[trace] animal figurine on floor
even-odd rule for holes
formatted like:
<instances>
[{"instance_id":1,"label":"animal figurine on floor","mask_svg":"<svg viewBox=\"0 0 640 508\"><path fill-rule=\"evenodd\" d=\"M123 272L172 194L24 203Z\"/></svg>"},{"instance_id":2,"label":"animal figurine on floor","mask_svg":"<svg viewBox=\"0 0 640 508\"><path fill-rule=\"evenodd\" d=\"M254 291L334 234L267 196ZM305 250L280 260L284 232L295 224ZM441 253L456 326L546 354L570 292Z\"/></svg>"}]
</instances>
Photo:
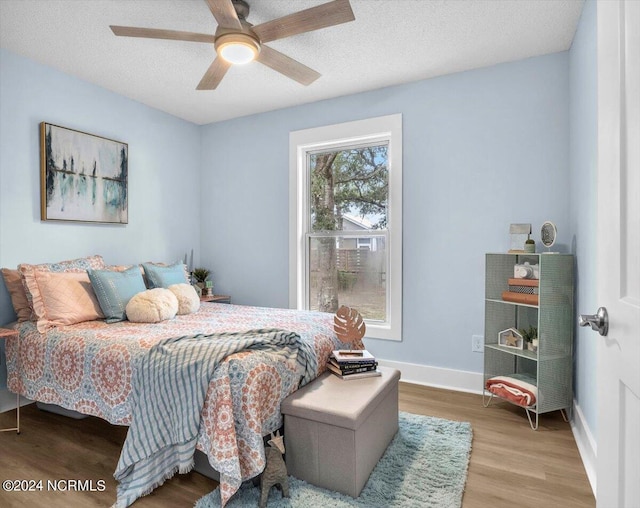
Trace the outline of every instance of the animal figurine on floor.
<instances>
[{"instance_id":1,"label":"animal figurine on floor","mask_svg":"<svg viewBox=\"0 0 640 508\"><path fill-rule=\"evenodd\" d=\"M260 480L261 492L259 507L264 508L266 507L268 497L270 489L275 485L279 485L282 490L283 497L289 497L289 489L287 471L283 456L285 452L284 441L284 437L277 431L275 435L271 432L271 439L267 442L270 446L265 450L266 460L266 465Z\"/></svg>"}]
</instances>

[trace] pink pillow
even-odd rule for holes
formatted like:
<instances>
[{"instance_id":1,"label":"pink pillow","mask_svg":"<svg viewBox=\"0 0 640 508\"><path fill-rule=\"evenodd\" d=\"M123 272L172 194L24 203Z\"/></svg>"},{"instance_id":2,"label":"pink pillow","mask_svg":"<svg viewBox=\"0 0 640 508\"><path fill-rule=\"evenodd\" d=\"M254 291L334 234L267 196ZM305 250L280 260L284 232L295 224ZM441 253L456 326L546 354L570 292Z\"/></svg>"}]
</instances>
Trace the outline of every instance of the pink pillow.
<instances>
[{"instance_id":1,"label":"pink pillow","mask_svg":"<svg viewBox=\"0 0 640 508\"><path fill-rule=\"evenodd\" d=\"M18 270L3 268L2 273L5 280L5 284L10 295L11 300L19 322L27 321L31 319L31 309L25 293L22 276Z\"/></svg>"},{"instance_id":2,"label":"pink pillow","mask_svg":"<svg viewBox=\"0 0 640 508\"><path fill-rule=\"evenodd\" d=\"M39 291L36 283L34 274L36 271L61 273L72 272L84 272L88 269L102 269L106 266L101 255L98 255L88 257L54 263L50 263L35 265L25 264L21 264L17 267L23 278L23 283L27 300L32 311L33 309L33 299L39 297ZM35 320L37 318L32 314L31 318Z\"/></svg>"},{"instance_id":3,"label":"pink pillow","mask_svg":"<svg viewBox=\"0 0 640 508\"><path fill-rule=\"evenodd\" d=\"M86 271L79 273L62 273L35 271L33 276L39 289L33 301L33 307L37 320L37 329L42 333L55 326L69 325L81 322L99 319L104 317Z\"/></svg>"},{"instance_id":4,"label":"pink pillow","mask_svg":"<svg viewBox=\"0 0 640 508\"><path fill-rule=\"evenodd\" d=\"M104 268L104 269L118 272L123 272L133 267L133 265L109 265Z\"/></svg>"}]
</instances>

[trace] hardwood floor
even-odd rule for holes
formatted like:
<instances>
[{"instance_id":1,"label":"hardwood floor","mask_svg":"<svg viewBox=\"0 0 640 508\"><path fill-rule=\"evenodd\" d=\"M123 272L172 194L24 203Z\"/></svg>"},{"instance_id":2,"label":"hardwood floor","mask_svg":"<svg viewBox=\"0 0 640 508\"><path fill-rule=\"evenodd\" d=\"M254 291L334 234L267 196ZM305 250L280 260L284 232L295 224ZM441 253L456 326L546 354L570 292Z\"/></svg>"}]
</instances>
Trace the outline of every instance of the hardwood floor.
<instances>
[{"instance_id":1,"label":"hardwood floor","mask_svg":"<svg viewBox=\"0 0 640 508\"><path fill-rule=\"evenodd\" d=\"M523 410L509 404L495 401L490 408L482 408L482 396L400 383L400 409L409 412L471 422L474 436L468 477L463 502L463 508L488 507L593 507L595 502L569 426L562 418L559 412L541 416L539 431L531 431ZM42 492L6 492L0 488L0 507L19 508L41 508L108 507L115 501L116 483L112 476L126 435L126 428L111 425L97 418L78 420L40 411L33 404L21 409L21 435L14 432L0 433L0 480L12 479L43 480ZM185 475L177 475L151 494L133 504L136 508L192 507L197 499L214 489L217 483L195 472ZM104 480L104 490L91 492L65 491L47 491L47 480L55 480L61 488L66 484L59 480L91 480L95 490L102 490ZM15 411L0 414L0 427L14 426Z\"/></svg>"},{"instance_id":2,"label":"hardwood floor","mask_svg":"<svg viewBox=\"0 0 640 508\"><path fill-rule=\"evenodd\" d=\"M400 410L455 420L471 422L473 432L472 451L463 501L463 508L510 507L527 508L552 507L595 507L595 500L574 439L569 424L564 421L559 411L540 416L539 429L535 431L531 430L524 410L505 402L493 400L489 408L482 407L482 396L401 383L400 396Z\"/></svg>"}]
</instances>

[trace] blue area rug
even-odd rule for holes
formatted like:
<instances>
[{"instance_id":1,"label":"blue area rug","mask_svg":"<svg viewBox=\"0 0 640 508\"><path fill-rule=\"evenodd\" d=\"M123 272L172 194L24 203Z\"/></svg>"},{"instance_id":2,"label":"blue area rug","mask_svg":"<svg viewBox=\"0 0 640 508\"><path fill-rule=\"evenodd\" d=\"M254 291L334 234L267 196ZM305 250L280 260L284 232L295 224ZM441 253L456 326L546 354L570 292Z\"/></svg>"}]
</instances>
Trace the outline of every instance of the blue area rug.
<instances>
[{"instance_id":1,"label":"blue area rug","mask_svg":"<svg viewBox=\"0 0 640 508\"><path fill-rule=\"evenodd\" d=\"M345 508L349 507L368 508L406 507L435 508L460 508L466 479L472 439L471 424L464 422L456 422L443 419L400 412L399 431L372 473L360 496L355 499L345 495L316 487L293 477L289 476L290 498L283 498L281 492L274 488L270 491L267 507L280 508L298 508L323 507ZM232 508L258 506L261 491L249 481L243 485L226 506ZM220 508L219 488L197 501L195 508Z\"/></svg>"}]
</instances>

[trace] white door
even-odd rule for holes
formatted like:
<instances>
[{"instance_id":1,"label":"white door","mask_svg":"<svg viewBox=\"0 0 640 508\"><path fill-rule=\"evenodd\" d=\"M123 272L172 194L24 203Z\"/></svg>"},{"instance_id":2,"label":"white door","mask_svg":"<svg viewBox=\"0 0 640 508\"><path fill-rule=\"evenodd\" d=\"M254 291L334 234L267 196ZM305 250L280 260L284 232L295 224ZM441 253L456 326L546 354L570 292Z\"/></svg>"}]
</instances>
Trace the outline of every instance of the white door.
<instances>
[{"instance_id":1,"label":"white door","mask_svg":"<svg viewBox=\"0 0 640 508\"><path fill-rule=\"evenodd\" d=\"M598 374L597 475L596 497L598 508L640 508L640 126L640 0L606 0L597 3L598 31L598 250L598 303L608 310L609 330L606 338L596 334L593 339L598 341Z\"/></svg>"}]
</instances>

